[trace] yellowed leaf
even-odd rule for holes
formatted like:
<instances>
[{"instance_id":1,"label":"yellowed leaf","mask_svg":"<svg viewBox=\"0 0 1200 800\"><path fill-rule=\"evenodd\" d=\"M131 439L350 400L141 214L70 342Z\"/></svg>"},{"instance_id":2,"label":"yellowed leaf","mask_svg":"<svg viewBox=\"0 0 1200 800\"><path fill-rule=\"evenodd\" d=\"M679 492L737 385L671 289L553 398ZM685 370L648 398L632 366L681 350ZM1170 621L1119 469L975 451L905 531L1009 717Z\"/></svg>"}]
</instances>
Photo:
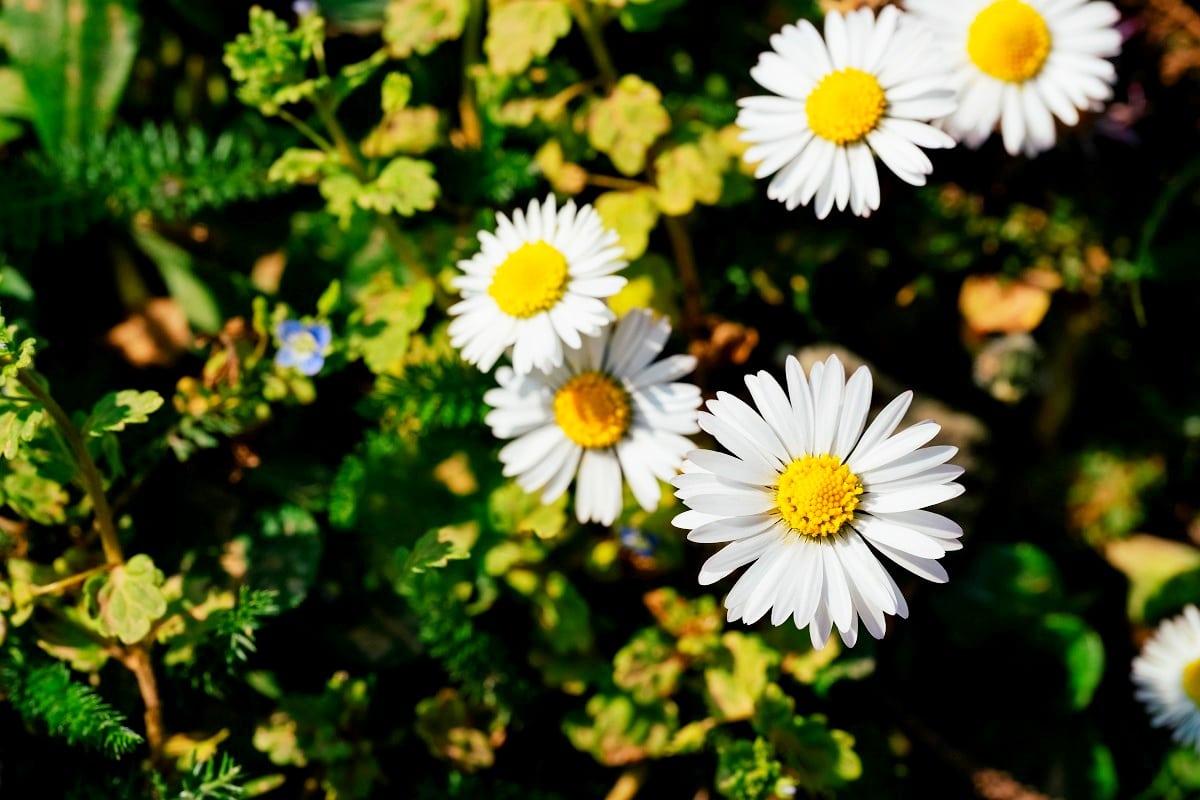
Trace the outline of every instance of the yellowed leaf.
<instances>
[{"instance_id":1,"label":"yellowed leaf","mask_svg":"<svg viewBox=\"0 0 1200 800\"><path fill-rule=\"evenodd\" d=\"M484 48L490 69L498 75L516 75L524 72L533 59L548 55L558 40L569 32L571 25L571 14L565 0L491 0Z\"/></svg>"},{"instance_id":2,"label":"yellowed leaf","mask_svg":"<svg viewBox=\"0 0 1200 800\"><path fill-rule=\"evenodd\" d=\"M364 140L361 147L364 154L371 158L388 157L397 154L419 155L434 147L440 139L440 114L437 108L431 105L400 109L388 114Z\"/></svg>"},{"instance_id":3,"label":"yellowed leaf","mask_svg":"<svg viewBox=\"0 0 1200 800\"><path fill-rule=\"evenodd\" d=\"M578 194L586 187L587 172L579 165L566 161L560 143L553 139L548 141L540 148L535 156L535 162L556 191L568 194Z\"/></svg>"},{"instance_id":4,"label":"yellowed leaf","mask_svg":"<svg viewBox=\"0 0 1200 800\"><path fill-rule=\"evenodd\" d=\"M661 94L655 86L634 75L625 75L621 79L608 97L593 104L587 121L589 143L598 150L608 155L617 169L625 175L635 175L644 168L647 150L658 138L670 128L670 117L661 102Z\"/></svg>"},{"instance_id":5,"label":"yellowed leaf","mask_svg":"<svg viewBox=\"0 0 1200 800\"><path fill-rule=\"evenodd\" d=\"M697 202L712 205L720 199L723 183L722 175L730 159L720 142L716 131L707 131L695 142L679 145L664 152L655 159L655 172L658 189L658 204L663 213L674 216L686 214L692 210Z\"/></svg>"},{"instance_id":6,"label":"yellowed leaf","mask_svg":"<svg viewBox=\"0 0 1200 800\"><path fill-rule=\"evenodd\" d=\"M393 58L406 58L414 54L423 55L429 53L440 43L458 38L462 33L469 6L468 0L390 0L386 9L383 37Z\"/></svg>"},{"instance_id":7,"label":"yellowed leaf","mask_svg":"<svg viewBox=\"0 0 1200 800\"><path fill-rule=\"evenodd\" d=\"M628 191L613 191L602 194L595 201L594 205L605 226L616 231L626 252L626 258L632 260L640 257L646 250L650 234L657 223L659 214L655 201L653 191L647 188Z\"/></svg>"},{"instance_id":8,"label":"yellowed leaf","mask_svg":"<svg viewBox=\"0 0 1200 800\"><path fill-rule=\"evenodd\" d=\"M1013 280L994 275L972 275L965 280L960 290L959 308L968 326L976 333L1022 333L1032 331L1041 323L1049 308L1052 294L1046 289L1021 280Z\"/></svg>"}]
</instances>

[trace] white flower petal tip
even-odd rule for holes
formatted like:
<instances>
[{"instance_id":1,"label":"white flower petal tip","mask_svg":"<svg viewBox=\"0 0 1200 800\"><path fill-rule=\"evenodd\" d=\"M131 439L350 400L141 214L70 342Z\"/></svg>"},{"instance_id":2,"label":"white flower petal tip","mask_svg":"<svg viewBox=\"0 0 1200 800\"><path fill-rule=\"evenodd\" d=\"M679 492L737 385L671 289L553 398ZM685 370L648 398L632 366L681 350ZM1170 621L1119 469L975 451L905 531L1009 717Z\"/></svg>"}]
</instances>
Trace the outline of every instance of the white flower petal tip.
<instances>
[{"instance_id":1,"label":"white flower petal tip","mask_svg":"<svg viewBox=\"0 0 1200 800\"><path fill-rule=\"evenodd\" d=\"M503 367L496 371L498 387L486 392L487 422L496 438L511 439L499 452L504 475L515 479L527 491L540 493L544 502L554 502L575 482L574 503L577 520L612 525L623 509L623 485L628 485L639 506L649 511L657 507L662 491L661 482L675 478L687 452L695 446L686 436L697 431L697 412L701 397L697 386L677 381L689 372L695 360L673 356L657 360L670 334L669 323L637 309L594 335L581 336L580 347L563 351L562 363L548 370L523 373ZM687 513L679 515L680 525L698 521Z\"/></svg>"},{"instance_id":2,"label":"white flower petal tip","mask_svg":"<svg viewBox=\"0 0 1200 800\"><path fill-rule=\"evenodd\" d=\"M465 360L486 372L508 351L516 372L524 374L536 369L545 371L560 367L571 351L581 348L583 337L597 335L614 317L604 300L622 289L627 279L616 274L626 265L616 232L606 229L591 205L577 207L571 200L558 209L553 194L542 203L532 200L526 210L515 210L510 218L498 212L496 232L479 232L480 252L457 265L463 274L453 280L463 299L448 310L454 318L449 327L450 340Z\"/></svg>"},{"instance_id":3,"label":"white flower petal tip","mask_svg":"<svg viewBox=\"0 0 1200 800\"><path fill-rule=\"evenodd\" d=\"M1136 697L1146 705L1153 726L1170 728L1172 737L1178 743L1200 750L1200 611L1193 605L1187 607L1181 615L1163 622L1133 661L1132 674Z\"/></svg>"},{"instance_id":4,"label":"white flower petal tip","mask_svg":"<svg viewBox=\"0 0 1200 800\"><path fill-rule=\"evenodd\" d=\"M932 33L938 51L954 72L958 109L943 116L938 125L970 147L978 147L998 129L1008 154L1033 156L1052 148L1056 142L1056 120L1069 127L1078 124L1081 112L1099 109L1110 99L1117 72L1108 59L1119 54L1122 38L1117 26L1120 14L1110 2L1088 0L958 0L950 5L943 0L910 0L905 4L912 16Z\"/></svg>"},{"instance_id":5,"label":"white flower petal tip","mask_svg":"<svg viewBox=\"0 0 1200 800\"><path fill-rule=\"evenodd\" d=\"M743 156L758 178L772 177L766 195L792 209L811 205L818 218L825 218L835 209L866 217L879 208L881 194L876 159L909 185L924 185L934 166L922 149L952 148L954 139L928 123L957 111L950 62L931 47L931 34L891 6L876 16L868 8L845 14L828 12L824 39L807 20L788 25L770 39L772 50L761 55L750 76L771 94L740 99L737 123L743 132L741 138L752 145Z\"/></svg>"},{"instance_id":6,"label":"white flower petal tip","mask_svg":"<svg viewBox=\"0 0 1200 800\"><path fill-rule=\"evenodd\" d=\"M961 526L926 508L961 495L961 468L947 463L958 450L942 445L926 446L939 429L935 423L923 422L896 432L913 396L908 391L887 404L868 425L872 385L869 369L861 368L847 379L842 363L833 355L806 374L795 357L786 362L786 387L764 371L745 379L753 405L721 392L700 415L700 427L713 435L729 453L704 450L689 451L681 474L672 482L687 509L672 521L695 543L725 545L705 562L697 579L708 586L747 566L725 599L729 619L752 624L769 614L773 626L793 622L799 629L808 628L815 647L823 647L835 629L847 647L855 644L861 627L875 638L883 638L887 616L908 617L907 603L881 557L935 584L949 580L940 558L960 548Z\"/></svg>"}]
</instances>

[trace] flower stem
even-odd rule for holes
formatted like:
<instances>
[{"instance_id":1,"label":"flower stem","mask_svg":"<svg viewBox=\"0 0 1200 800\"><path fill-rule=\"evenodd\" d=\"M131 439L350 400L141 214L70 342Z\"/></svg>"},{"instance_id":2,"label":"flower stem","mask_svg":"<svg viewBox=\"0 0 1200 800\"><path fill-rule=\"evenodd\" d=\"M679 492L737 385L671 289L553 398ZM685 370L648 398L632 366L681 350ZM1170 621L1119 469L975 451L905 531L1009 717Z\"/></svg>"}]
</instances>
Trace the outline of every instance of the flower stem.
<instances>
[{"instance_id":1,"label":"flower stem","mask_svg":"<svg viewBox=\"0 0 1200 800\"><path fill-rule=\"evenodd\" d=\"M479 149L482 145L482 128L477 105L473 79L471 73L474 66L477 62L481 47L483 20L483 0L470 0L462 51L462 84L459 105L460 120L463 143L469 149Z\"/></svg>"},{"instance_id":2,"label":"flower stem","mask_svg":"<svg viewBox=\"0 0 1200 800\"><path fill-rule=\"evenodd\" d=\"M314 103L317 113L333 141L336 150L341 156L343 161L361 183L368 183L371 178L342 126L324 99L319 97ZM397 258L403 260L406 268L416 279L423 280L431 278L423 266L417 258L405 258L405 253L411 254L411 250L395 220L389 215L379 214L379 218L389 242Z\"/></svg>"},{"instance_id":3,"label":"flower stem","mask_svg":"<svg viewBox=\"0 0 1200 800\"><path fill-rule=\"evenodd\" d=\"M110 562L61 579L47 584L31 586L30 592L33 597L58 594L84 582L94 575L101 574L112 569L116 565Z\"/></svg>"},{"instance_id":4,"label":"flower stem","mask_svg":"<svg viewBox=\"0 0 1200 800\"><path fill-rule=\"evenodd\" d=\"M99 532L106 563L102 566L35 589L33 594L49 594L63 589L94 574L121 566L125 561L117 533L112 510L105 493L100 473L89 452L82 432L48 392L40 376L31 368L18 369L17 379L49 414L75 460L79 478L93 506L94 522ZM150 643L143 641L119 652L119 661L134 674L145 709L144 716L147 742L152 763L160 758L164 737L158 688L150 657Z\"/></svg>"},{"instance_id":5,"label":"flower stem","mask_svg":"<svg viewBox=\"0 0 1200 800\"><path fill-rule=\"evenodd\" d=\"M685 219L681 217L665 216L664 220L671 243L681 285L683 297L682 321L685 332L694 337L703 334L703 295L696 265L693 245L687 229Z\"/></svg>"},{"instance_id":6,"label":"flower stem","mask_svg":"<svg viewBox=\"0 0 1200 800\"><path fill-rule=\"evenodd\" d=\"M596 64L601 79L606 90L610 90L617 84L618 76L600 31L597 27L584 0L569 0L572 13Z\"/></svg>"},{"instance_id":7,"label":"flower stem","mask_svg":"<svg viewBox=\"0 0 1200 800\"><path fill-rule=\"evenodd\" d=\"M78 468L79 478L93 506L95 525L99 532L106 562L110 566L123 564L124 560L111 509L104 491L102 479L81 432L62 408L49 394L36 372L27 368L18 371L18 380L32 396L38 400L54 421L72 454Z\"/></svg>"}]
</instances>

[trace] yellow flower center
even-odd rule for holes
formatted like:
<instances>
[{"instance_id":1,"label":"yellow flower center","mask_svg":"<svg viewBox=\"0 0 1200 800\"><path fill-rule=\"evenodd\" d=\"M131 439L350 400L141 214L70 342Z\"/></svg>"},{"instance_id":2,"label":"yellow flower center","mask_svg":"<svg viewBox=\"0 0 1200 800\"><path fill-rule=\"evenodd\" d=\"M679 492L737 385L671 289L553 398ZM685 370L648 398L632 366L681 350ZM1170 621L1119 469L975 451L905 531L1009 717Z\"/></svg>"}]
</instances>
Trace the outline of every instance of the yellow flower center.
<instances>
[{"instance_id":1,"label":"yellow flower center","mask_svg":"<svg viewBox=\"0 0 1200 800\"><path fill-rule=\"evenodd\" d=\"M297 333L287 340L286 344L295 354L303 356L307 356L317 352L319 348L316 338L313 334L307 331L302 331Z\"/></svg>"},{"instance_id":2,"label":"yellow flower center","mask_svg":"<svg viewBox=\"0 0 1200 800\"><path fill-rule=\"evenodd\" d=\"M830 455L802 457L791 462L780 476L776 496L776 501L783 520L797 533L814 538L820 538L836 534L851 520L863 489L861 482L838 457Z\"/></svg>"},{"instance_id":3,"label":"yellow flower center","mask_svg":"<svg viewBox=\"0 0 1200 800\"><path fill-rule=\"evenodd\" d=\"M1184 691L1196 706L1200 708L1200 659L1196 659L1186 665L1183 671L1182 682Z\"/></svg>"},{"instance_id":4,"label":"yellow flower center","mask_svg":"<svg viewBox=\"0 0 1200 800\"><path fill-rule=\"evenodd\" d=\"M1051 35L1044 18L1038 11L1022 0L997 0L979 13L969 28L967 48L970 59L983 72L1003 81L1021 83L1037 75L1041 70L1049 54L1051 46Z\"/></svg>"},{"instance_id":5,"label":"yellow flower center","mask_svg":"<svg viewBox=\"0 0 1200 800\"><path fill-rule=\"evenodd\" d=\"M838 145L857 142L873 130L883 116L886 106L886 96L877 79L869 73L853 68L847 68L827 74L809 94L805 104L809 126L815 134Z\"/></svg>"},{"instance_id":6,"label":"yellow flower center","mask_svg":"<svg viewBox=\"0 0 1200 800\"><path fill-rule=\"evenodd\" d=\"M558 390L554 398L553 406L556 422L568 438L584 448L602 448L612 446L622 439L629 427L631 419L631 407L628 393L613 378L598 372L586 372L573 377Z\"/></svg>"},{"instance_id":7,"label":"yellow flower center","mask_svg":"<svg viewBox=\"0 0 1200 800\"><path fill-rule=\"evenodd\" d=\"M553 308L565 295L568 272L567 260L558 249L543 241L524 244L512 253L496 268L488 291L503 313L513 317L529 318Z\"/></svg>"}]
</instances>

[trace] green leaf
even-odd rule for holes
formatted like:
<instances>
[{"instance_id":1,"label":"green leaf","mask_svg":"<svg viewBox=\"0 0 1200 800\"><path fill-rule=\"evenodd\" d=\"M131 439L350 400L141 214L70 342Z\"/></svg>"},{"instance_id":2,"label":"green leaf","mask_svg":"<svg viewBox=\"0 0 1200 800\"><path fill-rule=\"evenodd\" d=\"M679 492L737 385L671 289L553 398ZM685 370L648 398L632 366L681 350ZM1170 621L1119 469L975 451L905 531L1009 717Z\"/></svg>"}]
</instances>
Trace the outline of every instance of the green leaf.
<instances>
[{"instance_id":1,"label":"green leaf","mask_svg":"<svg viewBox=\"0 0 1200 800\"><path fill-rule=\"evenodd\" d=\"M352 357L361 357L374 374L401 375L404 369L404 360L408 350L411 334L418 329L424 320L426 311L433 298L433 287L430 281L420 281L405 287L398 287L390 272L378 272L369 284L352 299L357 307L349 316L345 337Z\"/></svg>"},{"instance_id":2,"label":"green leaf","mask_svg":"<svg viewBox=\"0 0 1200 800\"><path fill-rule=\"evenodd\" d=\"M406 107L411 99L412 89L412 79L407 74L392 72L385 77L382 87L382 109L385 115L394 113Z\"/></svg>"},{"instance_id":3,"label":"green leaf","mask_svg":"<svg viewBox=\"0 0 1200 800\"><path fill-rule=\"evenodd\" d=\"M108 127L122 94L136 54L140 24L133 0L4 0L4 20L7 28L6 45L13 66L20 72L28 91L34 127L46 151L56 155L67 143L78 145Z\"/></svg>"},{"instance_id":4,"label":"green leaf","mask_svg":"<svg viewBox=\"0 0 1200 800\"><path fill-rule=\"evenodd\" d=\"M244 103L256 107L264 114L274 115L282 105L308 98L328 83L327 78L312 79L306 78L309 62L316 50L324 41L324 19L316 14L301 15L294 31L270 11L255 6L250 9L249 31L238 35L225 49L224 61L238 87L237 96Z\"/></svg>"},{"instance_id":5,"label":"green leaf","mask_svg":"<svg viewBox=\"0 0 1200 800\"><path fill-rule=\"evenodd\" d=\"M732 657L726 659L725 663L706 669L704 674L707 699L715 715L724 720L740 720L750 718L754 713L756 701L768 684L768 672L779 660L779 654L765 644L760 636L730 631L722 635L722 642Z\"/></svg>"},{"instance_id":6,"label":"green leaf","mask_svg":"<svg viewBox=\"0 0 1200 800\"><path fill-rule=\"evenodd\" d=\"M269 167L268 178L273 181L280 181L292 184L316 182L333 162L329 155L320 150L301 148L289 148Z\"/></svg>"},{"instance_id":7,"label":"green leaf","mask_svg":"<svg viewBox=\"0 0 1200 800\"><path fill-rule=\"evenodd\" d=\"M35 109L20 72L13 67L0 67L0 116L27 120L33 117Z\"/></svg>"},{"instance_id":8,"label":"green leaf","mask_svg":"<svg viewBox=\"0 0 1200 800\"><path fill-rule=\"evenodd\" d=\"M1200 571L1200 549L1188 544L1146 535L1136 535L1124 540L1109 542L1102 552L1111 565L1125 574L1130 582L1128 612L1132 621L1140 622L1149 618L1147 611L1151 601L1157 598L1172 581L1183 579ZM1171 613L1179 609L1165 609L1163 603L1156 603L1164 613Z\"/></svg>"},{"instance_id":9,"label":"green leaf","mask_svg":"<svg viewBox=\"0 0 1200 800\"><path fill-rule=\"evenodd\" d=\"M147 422L150 414L159 409L164 403L162 396L153 391L125 390L107 394L97 402L83 428L84 434L96 437L102 436L105 432L124 430L127 424L138 424Z\"/></svg>"},{"instance_id":10,"label":"green leaf","mask_svg":"<svg viewBox=\"0 0 1200 800\"><path fill-rule=\"evenodd\" d=\"M407 58L415 54L424 56L442 42L456 39L462 34L469 8L469 0L390 0L386 9L383 36L392 57Z\"/></svg>"},{"instance_id":11,"label":"green leaf","mask_svg":"<svg viewBox=\"0 0 1200 800\"><path fill-rule=\"evenodd\" d=\"M754 741L736 740L721 744L718 748L718 764L715 782L718 792L731 800L773 800L778 796L776 789L782 775L782 766L775 756L771 743L759 736Z\"/></svg>"},{"instance_id":12,"label":"green leaf","mask_svg":"<svg viewBox=\"0 0 1200 800\"><path fill-rule=\"evenodd\" d=\"M98 589L93 588L96 617L101 633L106 636L115 636L128 645L139 642L149 633L152 623L166 613L167 603L161 589L164 577L147 555L139 554L111 570L108 574L90 579L88 584L101 583Z\"/></svg>"},{"instance_id":13,"label":"green leaf","mask_svg":"<svg viewBox=\"0 0 1200 800\"><path fill-rule=\"evenodd\" d=\"M619 687L630 692L638 702L648 703L673 694L676 690L686 663L676 652L672 643L659 628L646 628L637 632L634 636L613 658L613 681Z\"/></svg>"},{"instance_id":14,"label":"green leaf","mask_svg":"<svg viewBox=\"0 0 1200 800\"><path fill-rule=\"evenodd\" d=\"M32 403L15 403L0 411L0 455L8 459L15 458L22 444L32 441L45 417L44 410Z\"/></svg>"},{"instance_id":15,"label":"green leaf","mask_svg":"<svg viewBox=\"0 0 1200 800\"><path fill-rule=\"evenodd\" d=\"M528 494L515 483L505 483L490 494L488 502L488 516L491 526L498 532L508 534L532 533L539 539L551 539L561 534L567 523L565 508L567 499L565 495L548 504L543 504L536 495Z\"/></svg>"},{"instance_id":16,"label":"green leaf","mask_svg":"<svg viewBox=\"0 0 1200 800\"><path fill-rule=\"evenodd\" d=\"M622 5L618 18L621 26L630 31L650 31L659 28L663 23L668 13L684 5L687 0L632 0Z\"/></svg>"},{"instance_id":17,"label":"green leaf","mask_svg":"<svg viewBox=\"0 0 1200 800\"><path fill-rule=\"evenodd\" d=\"M655 159L655 174L658 187L657 198L659 207L665 214L676 216L689 213L697 202L709 205L715 204L720 199L723 185L722 175L729 162L729 157L721 145L716 132L708 130L695 142L683 144L667 150Z\"/></svg>"},{"instance_id":18,"label":"green leaf","mask_svg":"<svg viewBox=\"0 0 1200 800\"><path fill-rule=\"evenodd\" d=\"M593 104L587 119L589 143L598 150L608 155L617 169L625 175L635 175L643 170L648 149L658 138L670 128L670 118L662 103L662 95L656 87L635 75L624 75L608 97Z\"/></svg>"},{"instance_id":19,"label":"green leaf","mask_svg":"<svg viewBox=\"0 0 1200 800\"><path fill-rule=\"evenodd\" d=\"M502 4L493 0L487 22L487 34L484 45L490 67L497 75L516 75L524 72L534 58L547 56L557 41L568 33L571 27L571 13L564 0L505 0Z\"/></svg>"},{"instance_id":20,"label":"green leaf","mask_svg":"<svg viewBox=\"0 0 1200 800\"><path fill-rule=\"evenodd\" d=\"M355 198L356 205L365 210L372 210L382 214L398 213L409 217L419 211L427 211L433 208L440 189L433 177L433 166L430 162L401 156L390 161L375 180L363 187Z\"/></svg>"},{"instance_id":21,"label":"green leaf","mask_svg":"<svg viewBox=\"0 0 1200 800\"><path fill-rule=\"evenodd\" d=\"M326 210L337 219L340 227L345 230L349 228L351 219L355 211L357 198L363 192L363 186L360 181L348 172L343 170L328 175L321 180L318 187L321 195L326 201Z\"/></svg>"},{"instance_id":22,"label":"green leaf","mask_svg":"<svg viewBox=\"0 0 1200 800\"><path fill-rule=\"evenodd\" d=\"M194 257L190 253L149 228L134 226L133 238L145 254L155 263L172 298L179 303L189 322L196 330L206 333L217 333L225 321L212 291L196 274Z\"/></svg>"},{"instance_id":23,"label":"green leaf","mask_svg":"<svg viewBox=\"0 0 1200 800\"><path fill-rule=\"evenodd\" d=\"M443 537L443 529L429 530L419 538L410 550L406 548L398 548L396 556L400 564L400 574L399 583L406 584L410 575L422 573L428 570L445 567L450 561L466 559L470 556L470 552L462 547L452 538Z\"/></svg>"},{"instance_id":24,"label":"green leaf","mask_svg":"<svg viewBox=\"0 0 1200 800\"><path fill-rule=\"evenodd\" d=\"M1067 687L1069 706L1075 710L1080 710L1088 706L1103 677L1105 658L1103 642L1098 634L1080 618L1071 614L1055 613L1046 615L1037 634L1038 638L1050 652L1061 655L1067 675Z\"/></svg>"}]
</instances>

